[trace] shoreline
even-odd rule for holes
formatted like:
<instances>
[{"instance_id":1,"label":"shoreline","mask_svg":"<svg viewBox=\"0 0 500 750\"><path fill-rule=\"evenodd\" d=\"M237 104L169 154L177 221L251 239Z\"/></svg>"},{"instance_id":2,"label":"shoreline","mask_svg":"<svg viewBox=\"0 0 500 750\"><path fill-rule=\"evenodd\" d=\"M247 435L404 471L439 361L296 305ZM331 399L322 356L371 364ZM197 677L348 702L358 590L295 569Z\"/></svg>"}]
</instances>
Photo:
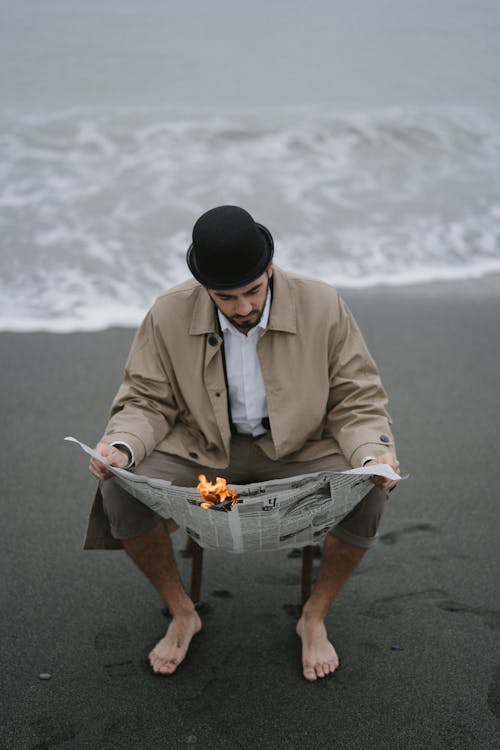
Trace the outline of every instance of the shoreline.
<instances>
[{"instance_id":1,"label":"shoreline","mask_svg":"<svg viewBox=\"0 0 500 750\"><path fill-rule=\"evenodd\" d=\"M500 273L494 273L477 278L450 280L436 280L425 282L405 285L381 284L376 286L362 287L336 286L337 290L347 301L351 300L370 303L379 297L396 300L409 297L416 299L431 300L436 302L440 299L455 295L463 298L478 297L482 299L490 297L498 297L500 293ZM147 310L147 306L142 313L138 313L137 322L133 324L128 322L122 325L115 322L109 323L102 327L75 327L62 321L37 324L35 320L29 324L24 322L11 324L15 327L0 328L0 335L7 334L32 334L41 333L45 334L68 335L84 333L98 333L116 329L135 330L141 322L142 316ZM61 326L58 331L56 326Z\"/></svg>"}]
</instances>

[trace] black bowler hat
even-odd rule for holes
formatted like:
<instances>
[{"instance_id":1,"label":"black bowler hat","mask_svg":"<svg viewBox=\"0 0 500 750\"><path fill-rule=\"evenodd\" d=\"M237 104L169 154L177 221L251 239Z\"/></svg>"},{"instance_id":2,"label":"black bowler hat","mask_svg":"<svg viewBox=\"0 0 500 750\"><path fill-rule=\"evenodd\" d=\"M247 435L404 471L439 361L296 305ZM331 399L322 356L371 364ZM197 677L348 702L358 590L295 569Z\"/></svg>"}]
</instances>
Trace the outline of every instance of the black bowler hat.
<instances>
[{"instance_id":1,"label":"black bowler hat","mask_svg":"<svg viewBox=\"0 0 500 750\"><path fill-rule=\"evenodd\" d=\"M264 273L272 259L274 248L272 236L266 227L254 221L251 215L243 209L233 205L224 205L212 209L203 214L195 223L192 236L193 241L187 252L187 263L192 274L200 284L211 289L221 290L242 287L254 280Z\"/></svg>"}]
</instances>

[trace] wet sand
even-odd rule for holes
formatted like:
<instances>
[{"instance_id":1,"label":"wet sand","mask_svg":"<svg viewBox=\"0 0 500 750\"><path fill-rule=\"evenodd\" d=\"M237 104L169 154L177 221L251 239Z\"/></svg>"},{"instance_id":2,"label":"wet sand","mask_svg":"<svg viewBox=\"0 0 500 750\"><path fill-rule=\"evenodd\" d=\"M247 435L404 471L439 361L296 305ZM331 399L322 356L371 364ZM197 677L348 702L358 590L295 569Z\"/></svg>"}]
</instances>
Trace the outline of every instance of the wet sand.
<instances>
[{"instance_id":1,"label":"wet sand","mask_svg":"<svg viewBox=\"0 0 500 750\"><path fill-rule=\"evenodd\" d=\"M294 632L300 589L300 560L281 552L238 556L217 552L206 553L202 597L205 603L204 626L177 675L166 678L151 674L145 656L166 628L162 602L122 552L84 552L81 546L94 485L82 453L62 440L69 433L93 444L104 426L109 403L117 387L133 332L124 328L89 334L1 334L2 434L2 523L0 748L54 748L145 749L199 747L216 750L247 748L407 748L483 750L500 747L500 627L498 518L499 456L500 278L483 281L343 293L360 324L388 388L402 468L412 476L391 497L383 519L379 546L371 550L332 608L327 624L342 663L336 675L311 685L301 677L299 641ZM179 557L181 574L189 582L189 560ZM182 549L185 538L177 532L175 545Z\"/></svg>"}]
</instances>

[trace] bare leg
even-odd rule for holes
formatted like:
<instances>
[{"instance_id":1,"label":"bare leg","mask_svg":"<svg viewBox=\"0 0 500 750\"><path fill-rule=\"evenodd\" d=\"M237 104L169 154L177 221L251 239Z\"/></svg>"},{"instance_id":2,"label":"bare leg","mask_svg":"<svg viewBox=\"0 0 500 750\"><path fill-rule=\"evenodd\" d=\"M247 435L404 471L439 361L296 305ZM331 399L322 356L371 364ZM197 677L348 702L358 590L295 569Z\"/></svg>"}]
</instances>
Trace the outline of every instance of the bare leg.
<instances>
[{"instance_id":1,"label":"bare leg","mask_svg":"<svg viewBox=\"0 0 500 750\"><path fill-rule=\"evenodd\" d=\"M149 661L154 671L164 674L172 674L184 658L192 638L201 628L201 621L190 598L183 587L174 558L170 537L162 522L158 522L153 528L134 538L122 541L124 549L148 578L167 604L172 615L172 620L165 635L149 654Z\"/></svg>"},{"instance_id":2,"label":"bare leg","mask_svg":"<svg viewBox=\"0 0 500 750\"><path fill-rule=\"evenodd\" d=\"M366 549L354 546L329 533L324 542L322 562L316 583L310 596L303 608L296 630L302 641L302 652L303 674L306 679L313 681L335 671L339 664L339 660L333 645L329 642L324 620L336 596L365 554Z\"/></svg>"}]
</instances>

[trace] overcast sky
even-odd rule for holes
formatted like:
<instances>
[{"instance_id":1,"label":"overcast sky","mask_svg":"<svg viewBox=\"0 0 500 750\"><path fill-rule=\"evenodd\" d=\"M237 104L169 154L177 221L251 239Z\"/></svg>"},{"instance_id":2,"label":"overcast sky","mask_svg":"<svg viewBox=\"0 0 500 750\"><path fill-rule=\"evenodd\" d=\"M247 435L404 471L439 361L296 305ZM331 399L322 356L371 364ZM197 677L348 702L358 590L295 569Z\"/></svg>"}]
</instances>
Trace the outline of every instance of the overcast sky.
<instances>
[{"instance_id":1,"label":"overcast sky","mask_svg":"<svg viewBox=\"0 0 500 750\"><path fill-rule=\"evenodd\" d=\"M308 2L289 0L79 0L0 0L0 92L3 107L52 109L84 105L222 107L302 105L326 103L342 108L402 105L500 105L500 0L344 0L312 0Z\"/></svg>"}]
</instances>

